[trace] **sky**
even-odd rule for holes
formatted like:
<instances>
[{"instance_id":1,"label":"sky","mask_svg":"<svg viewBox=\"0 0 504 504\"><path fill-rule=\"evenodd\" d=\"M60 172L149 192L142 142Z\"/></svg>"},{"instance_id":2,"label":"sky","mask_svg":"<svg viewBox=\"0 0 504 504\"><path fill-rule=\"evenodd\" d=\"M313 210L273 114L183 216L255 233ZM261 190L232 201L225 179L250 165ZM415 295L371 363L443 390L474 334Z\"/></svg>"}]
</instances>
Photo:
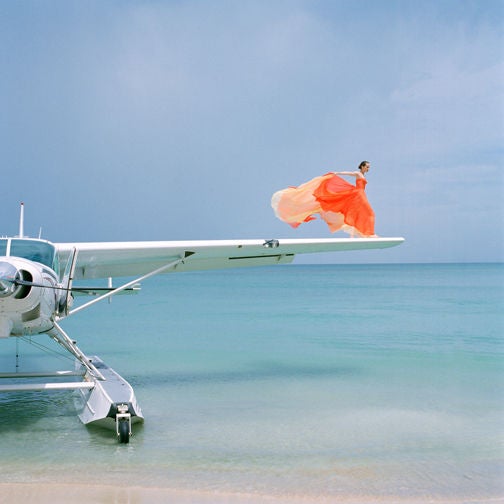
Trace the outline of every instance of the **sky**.
<instances>
[{"instance_id":1,"label":"sky","mask_svg":"<svg viewBox=\"0 0 504 504\"><path fill-rule=\"evenodd\" d=\"M331 235L323 221L309 222L294 230L276 218L269 203L273 192L331 171L355 170L363 159L371 162L366 192L376 215L376 233L381 236L404 236L406 243L394 249L324 255L297 262L492 262L504 260L504 118L504 2L489 0L192 0L140 1L0 0L0 171L2 179L1 235L17 234L20 202L25 202L25 233L57 242L208 239L345 237L344 232Z\"/></svg>"}]
</instances>

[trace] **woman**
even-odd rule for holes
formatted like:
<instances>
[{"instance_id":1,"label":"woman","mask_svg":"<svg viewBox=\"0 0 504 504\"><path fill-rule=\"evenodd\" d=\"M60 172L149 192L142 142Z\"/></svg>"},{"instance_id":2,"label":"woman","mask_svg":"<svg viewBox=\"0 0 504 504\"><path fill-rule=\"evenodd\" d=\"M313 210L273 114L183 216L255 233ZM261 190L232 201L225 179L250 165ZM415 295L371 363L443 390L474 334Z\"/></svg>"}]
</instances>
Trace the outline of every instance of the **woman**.
<instances>
[{"instance_id":1,"label":"woman","mask_svg":"<svg viewBox=\"0 0 504 504\"><path fill-rule=\"evenodd\" d=\"M363 161L356 172L331 172L313 179L308 182L297 187L291 187L277 192L273 195L271 203L277 217L295 228L303 222L314 220L317 213L328 225L331 232L335 232L341 229L347 232L352 236L357 235L363 237L376 236L374 232L374 213L365 194L365 187L367 183L365 175L370 169L369 161ZM356 182L354 186L337 175L356 177Z\"/></svg>"}]
</instances>

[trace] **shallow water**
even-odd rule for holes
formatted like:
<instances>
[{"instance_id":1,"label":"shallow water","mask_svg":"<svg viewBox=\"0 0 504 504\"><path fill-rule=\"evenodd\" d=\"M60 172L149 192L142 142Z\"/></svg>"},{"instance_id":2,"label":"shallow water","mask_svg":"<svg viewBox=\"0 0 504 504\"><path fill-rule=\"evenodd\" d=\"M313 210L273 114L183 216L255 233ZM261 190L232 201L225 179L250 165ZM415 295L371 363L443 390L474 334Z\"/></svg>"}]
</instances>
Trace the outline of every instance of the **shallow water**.
<instances>
[{"instance_id":1,"label":"shallow water","mask_svg":"<svg viewBox=\"0 0 504 504\"><path fill-rule=\"evenodd\" d=\"M503 496L504 454L503 267L502 265L363 265L293 266L168 275L145 282L140 296L121 296L66 320L63 327L88 354L97 354L132 383L146 418L146 425L137 428L129 445L118 445L111 432L82 426L75 414L72 395L64 392L0 395L1 482L88 482L274 494L412 496L471 498ZM20 343L20 369L34 367L45 368L54 362L24 341ZM15 340L2 342L1 369L15 370ZM43 335L35 340L55 348ZM58 367L72 367L72 363L58 361Z\"/></svg>"}]
</instances>

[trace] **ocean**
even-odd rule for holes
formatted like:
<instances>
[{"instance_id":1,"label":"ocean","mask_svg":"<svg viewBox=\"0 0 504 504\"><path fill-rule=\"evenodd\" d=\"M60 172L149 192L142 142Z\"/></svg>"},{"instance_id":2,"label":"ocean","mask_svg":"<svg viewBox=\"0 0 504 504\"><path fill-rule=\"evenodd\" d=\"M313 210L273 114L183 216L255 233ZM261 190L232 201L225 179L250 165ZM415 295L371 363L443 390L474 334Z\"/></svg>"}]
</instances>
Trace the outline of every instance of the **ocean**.
<instances>
[{"instance_id":1,"label":"ocean","mask_svg":"<svg viewBox=\"0 0 504 504\"><path fill-rule=\"evenodd\" d=\"M136 428L129 444L118 444L112 432L82 425L76 416L72 392L0 394L0 483L78 483L235 493L263 496L352 497L447 499L463 502L504 498L504 266L500 264L433 264L295 265L166 275L146 280L139 295L119 296L66 319L61 325L88 355L98 355L132 384L147 421ZM15 371L17 346L19 369L73 368L72 361L44 354L26 340L17 343L13 338L1 342L0 370ZM56 346L44 335L31 339L55 351Z\"/></svg>"}]
</instances>

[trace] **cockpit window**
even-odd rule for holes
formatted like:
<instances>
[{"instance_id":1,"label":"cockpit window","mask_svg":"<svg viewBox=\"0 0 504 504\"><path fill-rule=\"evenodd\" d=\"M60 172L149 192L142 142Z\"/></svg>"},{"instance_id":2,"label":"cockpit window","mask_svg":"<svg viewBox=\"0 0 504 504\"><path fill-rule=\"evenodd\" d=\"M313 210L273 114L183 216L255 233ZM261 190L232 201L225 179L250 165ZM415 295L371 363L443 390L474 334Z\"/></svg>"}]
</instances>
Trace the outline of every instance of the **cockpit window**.
<instances>
[{"instance_id":1,"label":"cockpit window","mask_svg":"<svg viewBox=\"0 0 504 504\"><path fill-rule=\"evenodd\" d=\"M10 256L15 256L20 257L43 264L50 268L54 268L55 251L55 247L49 243L34 240L24 239L11 239Z\"/></svg>"},{"instance_id":2,"label":"cockpit window","mask_svg":"<svg viewBox=\"0 0 504 504\"><path fill-rule=\"evenodd\" d=\"M7 245L7 240L5 239L0 239L0 256L4 256L6 255Z\"/></svg>"}]
</instances>

